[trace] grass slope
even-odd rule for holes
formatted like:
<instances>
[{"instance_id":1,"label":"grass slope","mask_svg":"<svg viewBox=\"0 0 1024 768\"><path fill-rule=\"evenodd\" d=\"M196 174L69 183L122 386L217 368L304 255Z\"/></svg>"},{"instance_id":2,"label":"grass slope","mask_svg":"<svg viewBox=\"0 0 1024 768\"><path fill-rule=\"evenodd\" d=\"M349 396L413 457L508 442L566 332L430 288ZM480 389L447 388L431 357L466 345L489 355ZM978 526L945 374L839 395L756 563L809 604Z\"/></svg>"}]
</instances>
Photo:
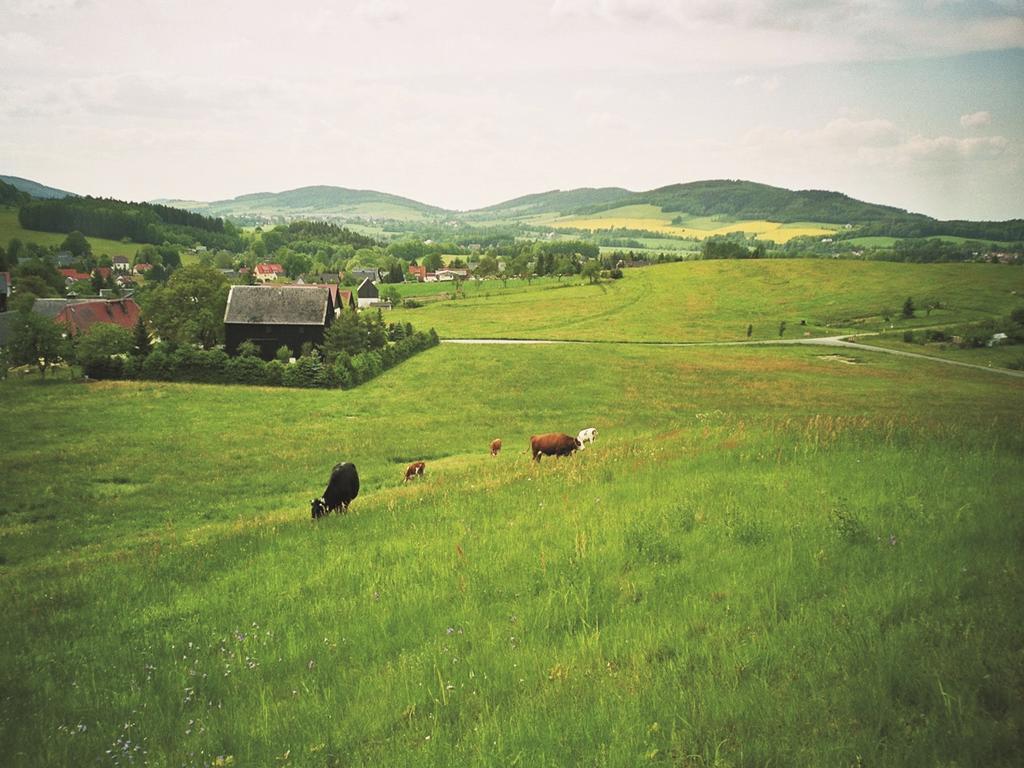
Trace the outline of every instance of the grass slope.
<instances>
[{"instance_id":1,"label":"grass slope","mask_svg":"<svg viewBox=\"0 0 1024 768\"><path fill-rule=\"evenodd\" d=\"M833 260L773 260L697 261L627 270L624 279L589 286L576 281L535 281L529 288L514 280L503 290L501 281L488 281L466 290L466 300L440 302L414 310L395 310L388 318L412 322L418 327L435 327L442 337L569 339L599 341L723 341L745 339L748 323L753 325L753 340L777 338L779 322L787 321L787 338L806 333L819 335L880 330L884 325L880 312L888 306L897 316L904 300L911 295L919 308L936 299L945 308L909 321L892 320L902 328L1004 316L1020 305L1024 291L1024 271L1000 265L972 264L921 265Z\"/></svg>"},{"instance_id":2,"label":"grass slope","mask_svg":"<svg viewBox=\"0 0 1024 768\"><path fill-rule=\"evenodd\" d=\"M0 745L8 765L571 765L1012 765L1021 748L1021 523L1024 382L872 354L859 365L840 365L810 349L692 349L596 346L476 348L441 346L348 393L179 385L0 382L9 424L0 527L0 607L6 619L0 642ZM350 514L310 523L307 504L341 458L357 462L365 485ZM532 465L523 451L531 432L597 426L598 442L574 458ZM417 457L429 462L424 482L402 486L402 466ZM494 460L485 449L494 436L504 437L507 450Z\"/></svg>"},{"instance_id":3,"label":"grass slope","mask_svg":"<svg viewBox=\"0 0 1024 768\"><path fill-rule=\"evenodd\" d=\"M164 204L185 208L205 215L227 217L243 215L287 216L345 216L402 220L423 220L448 215L444 209L395 195L368 190L357 190L331 186L311 186L275 193L253 193L227 200L204 202L174 200L160 201Z\"/></svg>"},{"instance_id":4,"label":"grass slope","mask_svg":"<svg viewBox=\"0 0 1024 768\"><path fill-rule=\"evenodd\" d=\"M16 208L0 207L0 245L6 247L11 238L18 238L24 243L37 243L44 246L59 246L67 237L67 233L52 233L23 229L18 222L18 212ZM145 244L129 243L95 237L87 237L95 255L107 255L112 257L122 255L131 258Z\"/></svg>"},{"instance_id":5,"label":"grass slope","mask_svg":"<svg viewBox=\"0 0 1024 768\"><path fill-rule=\"evenodd\" d=\"M47 186L39 183L35 181L14 176L0 175L0 181L3 181L30 195L35 198L40 199L62 198L70 196L76 196L75 194L64 190Z\"/></svg>"}]
</instances>

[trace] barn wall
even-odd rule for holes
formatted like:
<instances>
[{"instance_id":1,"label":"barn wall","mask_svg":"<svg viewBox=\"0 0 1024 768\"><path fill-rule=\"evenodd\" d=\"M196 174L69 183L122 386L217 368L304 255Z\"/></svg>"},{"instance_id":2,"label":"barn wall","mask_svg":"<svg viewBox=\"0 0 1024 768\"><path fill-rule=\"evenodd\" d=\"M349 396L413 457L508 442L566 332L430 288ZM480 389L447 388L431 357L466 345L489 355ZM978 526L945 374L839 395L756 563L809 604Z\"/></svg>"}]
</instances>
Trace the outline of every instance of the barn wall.
<instances>
[{"instance_id":1,"label":"barn wall","mask_svg":"<svg viewBox=\"0 0 1024 768\"><path fill-rule=\"evenodd\" d=\"M225 323L225 347L229 355L236 355L239 344L250 339L259 347L261 359L273 361L278 348L285 345L292 349L292 356L298 356L303 344L308 341L316 345L323 344L325 326L317 325L258 325Z\"/></svg>"}]
</instances>

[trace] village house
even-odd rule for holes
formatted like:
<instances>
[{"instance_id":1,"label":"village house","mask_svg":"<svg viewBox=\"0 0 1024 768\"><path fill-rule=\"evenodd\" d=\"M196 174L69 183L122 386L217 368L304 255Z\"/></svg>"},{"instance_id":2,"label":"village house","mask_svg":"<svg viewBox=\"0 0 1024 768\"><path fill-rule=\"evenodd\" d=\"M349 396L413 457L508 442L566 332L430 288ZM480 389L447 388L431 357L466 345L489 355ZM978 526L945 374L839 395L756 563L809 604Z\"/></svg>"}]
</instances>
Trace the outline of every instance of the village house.
<instances>
[{"instance_id":1,"label":"village house","mask_svg":"<svg viewBox=\"0 0 1024 768\"><path fill-rule=\"evenodd\" d=\"M62 268L57 271L65 278L65 285L70 287L74 283L80 281L88 281L91 279L91 275L71 268Z\"/></svg>"},{"instance_id":2,"label":"village house","mask_svg":"<svg viewBox=\"0 0 1024 768\"><path fill-rule=\"evenodd\" d=\"M236 286L230 288L224 319L226 351L230 354L236 354L240 344L246 341L255 343L263 360L273 360L280 346L286 346L294 356L299 354L305 343L322 344L326 330L334 319L334 306L329 289L325 286Z\"/></svg>"},{"instance_id":3,"label":"village house","mask_svg":"<svg viewBox=\"0 0 1024 768\"><path fill-rule=\"evenodd\" d=\"M469 277L469 270L463 269L444 268L436 271L436 281L443 281L464 280Z\"/></svg>"},{"instance_id":4,"label":"village house","mask_svg":"<svg viewBox=\"0 0 1024 768\"><path fill-rule=\"evenodd\" d=\"M68 326L74 334L81 334L98 323L108 323L118 325L128 329L134 328L140 316L140 309L136 302L130 298L108 300L92 300L68 302L54 317L54 322Z\"/></svg>"},{"instance_id":5,"label":"village house","mask_svg":"<svg viewBox=\"0 0 1024 768\"><path fill-rule=\"evenodd\" d=\"M365 278L356 290L357 304L359 308L366 308L379 301L379 292L377 287L369 278Z\"/></svg>"},{"instance_id":6,"label":"village house","mask_svg":"<svg viewBox=\"0 0 1024 768\"><path fill-rule=\"evenodd\" d=\"M133 270L134 274L139 275L143 275L147 271L151 269L153 265L146 263L139 263L134 266Z\"/></svg>"},{"instance_id":7,"label":"village house","mask_svg":"<svg viewBox=\"0 0 1024 768\"><path fill-rule=\"evenodd\" d=\"M351 274L354 279L358 281L369 280L375 283L383 280L383 271L377 268L361 268L352 270Z\"/></svg>"},{"instance_id":8,"label":"village house","mask_svg":"<svg viewBox=\"0 0 1024 768\"><path fill-rule=\"evenodd\" d=\"M255 267L255 279L260 283L272 282L280 276L284 276L284 269L280 264L272 263L258 263Z\"/></svg>"},{"instance_id":9,"label":"village house","mask_svg":"<svg viewBox=\"0 0 1024 768\"><path fill-rule=\"evenodd\" d=\"M129 259L123 256L115 256L112 260L112 268L114 272L121 273L127 273L131 272L131 267Z\"/></svg>"},{"instance_id":10,"label":"village house","mask_svg":"<svg viewBox=\"0 0 1024 768\"><path fill-rule=\"evenodd\" d=\"M426 280L427 270L425 266L418 266L410 265L408 268L408 274L415 277L418 282L423 282Z\"/></svg>"}]
</instances>

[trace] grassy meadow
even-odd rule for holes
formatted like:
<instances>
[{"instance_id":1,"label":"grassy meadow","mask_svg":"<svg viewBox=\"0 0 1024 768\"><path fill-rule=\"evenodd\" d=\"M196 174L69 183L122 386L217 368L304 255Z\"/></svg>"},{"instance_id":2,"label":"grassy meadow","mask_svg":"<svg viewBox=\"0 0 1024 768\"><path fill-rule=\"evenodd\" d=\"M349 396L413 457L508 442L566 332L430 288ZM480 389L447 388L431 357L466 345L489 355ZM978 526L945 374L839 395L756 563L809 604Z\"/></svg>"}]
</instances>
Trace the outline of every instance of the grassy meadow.
<instances>
[{"instance_id":1,"label":"grassy meadow","mask_svg":"<svg viewBox=\"0 0 1024 768\"><path fill-rule=\"evenodd\" d=\"M484 346L441 345L351 392L146 383L0 382L6 414L5 491L0 500L0 691L0 745L5 765L346 766L350 765L711 766L822 765L1013 765L1022 748L1021 645L1024 381L868 352L853 366L813 348L655 348L636 345ZM341 459L357 463L363 487L349 514L311 523L308 503ZM598 427L598 442L571 458L530 463L526 450L530 433ZM424 481L402 485L405 463L426 460ZM506 442L500 457L486 454L494 436Z\"/></svg>"},{"instance_id":2,"label":"grassy meadow","mask_svg":"<svg viewBox=\"0 0 1024 768\"><path fill-rule=\"evenodd\" d=\"M723 216L700 216L663 211L661 207L649 204L634 204L580 216L559 216L550 214L534 217L529 220L533 224L558 228L569 228L595 231L617 229L633 229L701 240L709 237L741 231L749 235L782 244L797 236L829 236L840 229L839 225L816 222L802 222L784 223L761 220L734 219ZM682 220L678 223L672 223L678 218Z\"/></svg>"},{"instance_id":3,"label":"grassy meadow","mask_svg":"<svg viewBox=\"0 0 1024 768\"><path fill-rule=\"evenodd\" d=\"M0 206L0 246L6 248L11 238L18 238L24 243L37 243L43 246L60 246L67 237L64 233L43 232L24 229L18 222L18 208ZM129 243L89 236L87 239L91 245L93 253L97 256L106 255L112 257L122 255L131 258L143 244Z\"/></svg>"},{"instance_id":4,"label":"grassy meadow","mask_svg":"<svg viewBox=\"0 0 1024 768\"><path fill-rule=\"evenodd\" d=\"M466 299L433 303L422 308L394 310L388 318L411 322L417 327L435 327L442 337L530 338L599 341L737 341L746 339L747 325L752 325L752 340L777 339L780 321L787 321L785 337L833 335L841 333L878 331L891 325L901 329L1002 317L1023 303L1024 271L1002 265L972 264L915 265L886 262L769 259L682 262L627 270L623 279L589 286L579 280L509 281L507 289L497 280L466 284ZM920 309L931 301L941 301L944 308L906 321L899 318L900 307L909 295ZM894 314L887 324L880 313L887 306Z\"/></svg>"}]
</instances>

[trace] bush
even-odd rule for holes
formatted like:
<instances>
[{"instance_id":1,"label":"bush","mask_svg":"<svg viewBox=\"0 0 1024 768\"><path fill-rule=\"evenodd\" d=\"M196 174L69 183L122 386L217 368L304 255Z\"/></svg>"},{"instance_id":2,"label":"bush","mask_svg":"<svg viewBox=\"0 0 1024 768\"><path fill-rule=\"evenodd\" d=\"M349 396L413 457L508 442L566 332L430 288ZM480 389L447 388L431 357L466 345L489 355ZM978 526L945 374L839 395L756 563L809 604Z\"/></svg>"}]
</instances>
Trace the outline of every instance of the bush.
<instances>
[{"instance_id":1,"label":"bush","mask_svg":"<svg viewBox=\"0 0 1024 768\"><path fill-rule=\"evenodd\" d=\"M158 346L143 360L140 373L141 378L149 380L169 381L173 380L172 374L173 366L171 359L163 347L166 346L162 344Z\"/></svg>"},{"instance_id":2,"label":"bush","mask_svg":"<svg viewBox=\"0 0 1024 768\"><path fill-rule=\"evenodd\" d=\"M329 368L324 365L321 355L313 349L308 355L301 357L294 363L284 367L282 382L284 386L306 388L327 387L329 380Z\"/></svg>"},{"instance_id":3,"label":"bush","mask_svg":"<svg viewBox=\"0 0 1024 768\"><path fill-rule=\"evenodd\" d=\"M267 374L266 370L267 364L257 356L245 354L230 359L225 367L225 374L232 383L252 384L266 384Z\"/></svg>"},{"instance_id":4,"label":"bush","mask_svg":"<svg viewBox=\"0 0 1024 768\"><path fill-rule=\"evenodd\" d=\"M907 331L903 332L903 341L906 343L914 343L915 339L914 331Z\"/></svg>"},{"instance_id":5,"label":"bush","mask_svg":"<svg viewBox=\"0 0 1024 768\"><path fill-rule=\"evenodd\" d=\"M275 354L275 359L283 363L288 363L292 357L292 353L289 347L285 345L281 345L277 350Z\"/></svg>"},{"instance_id":6,"label":"bush","mask_svg":"<svg viewBox=\"0 0 1024 768\"><path fill-rule=\"evenodd\" d=\"M279 359L265 363L265 379L264 383L268 386L281 386L283 382L285 366Z\"/></svg>"}]
</instances>

